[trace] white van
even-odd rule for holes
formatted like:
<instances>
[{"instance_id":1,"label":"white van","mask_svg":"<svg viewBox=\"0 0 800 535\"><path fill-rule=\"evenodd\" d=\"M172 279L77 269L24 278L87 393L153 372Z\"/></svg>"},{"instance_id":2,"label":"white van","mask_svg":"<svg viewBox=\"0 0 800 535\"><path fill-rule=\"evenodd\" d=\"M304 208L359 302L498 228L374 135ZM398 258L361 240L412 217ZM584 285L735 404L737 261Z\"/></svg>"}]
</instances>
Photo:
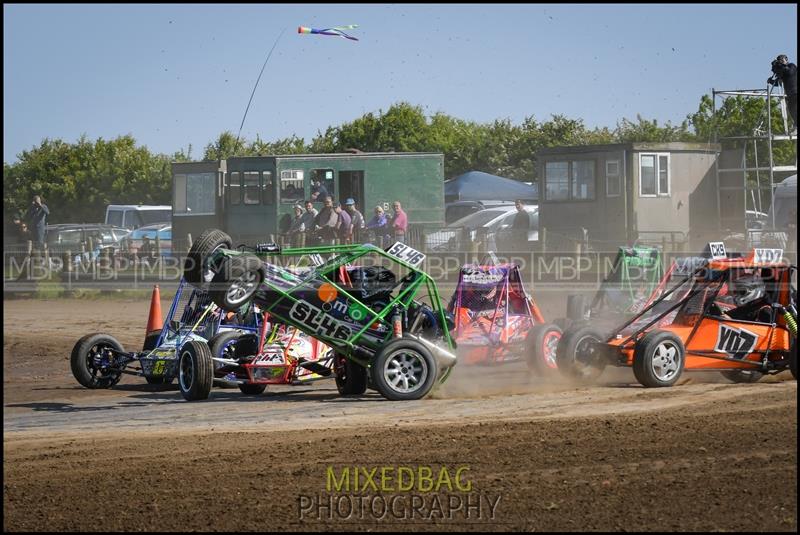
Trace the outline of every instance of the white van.
<instances>
[{"instance_id":1,"label":"white van","mask_svg":"<svg viewBox=\"0 0 800 535\"><path fill-rule=\"evenodd\" d=\"M171 223L172 213L172 207L167 205L108 205L104 223L133 230L145 225L157 223Z\"/></svg>"}]
</instances>

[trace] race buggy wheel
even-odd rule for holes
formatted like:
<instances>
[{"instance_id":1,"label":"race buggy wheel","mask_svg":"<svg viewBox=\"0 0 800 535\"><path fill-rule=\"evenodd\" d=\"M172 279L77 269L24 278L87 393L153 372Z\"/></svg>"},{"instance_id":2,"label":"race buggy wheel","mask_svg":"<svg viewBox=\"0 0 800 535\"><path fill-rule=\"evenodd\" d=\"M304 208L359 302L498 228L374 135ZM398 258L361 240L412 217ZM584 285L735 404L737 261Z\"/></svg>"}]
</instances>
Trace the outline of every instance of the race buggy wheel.
<instances>
[{"instance_id":1,"label":"race buggy wheel","mask_svg":"<svg viewBox=\"0 0 800 535\"><path fill-rule=\"evenodd\" d=\"M606 365L606 361L596 344L604 342L605 338L599 331L587 326L575 326L563 333L558 343L556 354L556 366L562 376L570 380L585 383L594 382L603 372Z\"/></svg>"},{"instance_id":2,"label":"race buggy wheel","mask_svg":"<svg viewBox=\"0 0 800 535\"><path fill-rule=\"evenodd\" d=\"M368 384L368 373L366 368L342 355L336 353L335 358L335 380L338 391L342 396L356 396L363 395L366 391Z\"/></svg>"},{"instance_id":3,"label":"race buggy wheel","mask_svg":"<svg viewBox=\"0 0 800 535\"><path fill-rule=\"evenodd\" d=\"M70 361L72 374L82 386L92 389L109 388L118 383L122 375L122 369L116 364L117 358L113 351L124 352L123 346L112 336L100 333L94 333L82 337L73 348Z\"/></svg>"},{"instance_id":4,"label":"race buggy wheel","mask_svg":"<svg viewBox=\"0 0 800 535\"><path fill-rule=\"evenodd\" d=\"M156 348L161 335L162 330L158 329L147 334L143 346L143 352L149 352ZM145 379L148 384L171 384L175 377L159 376L155 376L147 377L146 375Z\"/></svg>"},{"instance_id":5,"label":"race buggy wheel","mask_svg":"<svg viewBox=\"0 0 800 535\"><path fill-rule=\"evenodd\" d=\"M797 350L796 339L793 339L791 343L789 357L789 368L792 375L795 380L797 379Z\"/></svg>"},{"instance_id":6,"label":"race buggy wheel","mask_svg":"<svg viewBox=\"0 0 800 535\"><path fill-rule=\"evenodd\" d=\"M634 350L633 365L633 372L639 383L646 387L669 387L676 383L683 371L685 360L685 348L680 338L672 332L660 330L656 330L649 333L637 342Z\"/></svg>"},{"instance_id":7,"label":"race buggy wheel","mask_svg":"<svg viewBox=\"0 0 800 535\"><path fill-rule=\"evenodd\" d=\"M530 369L543 376L555 372L557 368L557 348L562 335L562 331L556 324L543 324L539 325L535 325L528 334L526 342L527 356L526 360Z\"/></svg>"},{"instance_id":8,"label":"race buggy wheel","mask_svg":"<svg viewBox=\"0 0 800 535\"><path fill-rule=\"evenodd\" d=\"M372 382L379 393L387 399L392 400L413 400L420 399L428 393L435 383L437 371L435 360L429 350L421 343L414 340L399 338L387 342L376 355L370 369Z\"/></svg>"},{"instance_id":9,"label":"race buggy wheel","mask_svg":"<svg viewBox=\"0 0 800 535\"><path fill-rule=\"evenodd\" d=\"M726 370L720 372L725 378L734 383L754 383L759 381L763 377L763 373L755 370Z\"/></svg>"},{"instance_id":10,"label":"race buggy wheel","mask_svg":"<svg viewBox=\"0 0 800 535\"><path fill-rule=\"evenodd\" d=\"M242 335L237 331L223 331L212 337L208 342L209 349L213 358L236 359L238 342ZM220 368L222 364L214 361L214 369Z\"/></svg>"},{"instance_id":11,"label":"race buggy wheel","mask_svg":"<svg viewBox=\"0 0 800 535\"><path fill-rule=\"evenodd\" d=\"M210 350L205 342L192 340L183 345L180 350L179 371L178 377L180 390L183 397L188 401L203 400L208 398L213 382L213 363Z\"/></svg>"},{"instance_id":12,"label":"race buggy wheel","mask_svg":"<svg viewBox=\"0 0 800 535\"><path fill-rule=\"evenodd\" d=\"M225 258L220 265L220 269L213 278L209 292L211 299L226 311L236 311L249 302L265 278L265 274L262 261L253 255L238 255Z\"/></svg>"},{"instance_id":13,"label":"race buggy wheel","mask_svg":"<svg viewBox=\"0 0 800 535\"><path fill-rule=\"evenodd\" d=\"M266 385L262 384L240 384L239 387L240 390L243 394L253 396L262 394L266 389Z\"/></svg>"},{"instance_id":14,"label":"race buggy wheel","mask_svg":"<svg viewBox=\"0 0 800 535\"><path fill-rule=\"evenodd\" d=\"M196 286L210 281L213 277L213 270L206 265L206 261L211 254L218 249L223 248L231 249L232 245L232 240L227 234L217 229L208 229L200 235L192 245L188 253L184 263L184 270L183 275L185 280L189 283Z\"/></svg>"}]
</instances>

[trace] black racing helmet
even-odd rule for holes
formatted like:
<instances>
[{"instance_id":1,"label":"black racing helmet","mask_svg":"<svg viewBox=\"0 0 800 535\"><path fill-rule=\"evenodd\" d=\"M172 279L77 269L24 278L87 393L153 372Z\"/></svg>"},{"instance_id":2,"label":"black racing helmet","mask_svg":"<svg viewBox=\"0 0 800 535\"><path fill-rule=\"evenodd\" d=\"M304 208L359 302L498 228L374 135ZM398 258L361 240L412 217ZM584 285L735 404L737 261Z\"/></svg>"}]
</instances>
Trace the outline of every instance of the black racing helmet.
<instances>
[{"instance_id":1,"label":"black racing helmet","mask_svg":"<svg viewBox=\"0 0 800 535\"><path fill-rule=\"evenodd\" d=\"M766 292L766 286L764 282L760 277L752 276L744 276L732 281L731 287L734 301L737 306L741 306L752 302L765 296Z\"/></svg>"}]
</instances>

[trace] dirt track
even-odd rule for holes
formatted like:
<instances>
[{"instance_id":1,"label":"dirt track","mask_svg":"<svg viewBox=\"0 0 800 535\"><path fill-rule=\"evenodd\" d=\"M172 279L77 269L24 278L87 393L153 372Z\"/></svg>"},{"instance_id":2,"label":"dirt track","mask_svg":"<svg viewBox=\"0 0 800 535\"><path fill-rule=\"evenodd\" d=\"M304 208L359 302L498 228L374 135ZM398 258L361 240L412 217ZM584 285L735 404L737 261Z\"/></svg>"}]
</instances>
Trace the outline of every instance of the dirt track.
<instances>
[{"instance_id":1,"label":"dirt track","mask_svg":"<svg viewBox=\"0 0 800 535\"><path fill-rule=\"evenodd\" d=\"M462 369L433 397L419 402L390 403L371 393L359 399L340 399L331 383L275 388L259 398L243 398L237 390L214 390L209 402L184 403L176 387L148 387L141 378L127 377L112 391L89 391L77 386L69 371L69 350L80 335L101 330L115 334L127 348L141 345L147 302L59 301L4 301L4 530L127 530L428 529L564 530L797 530L797 383L779 375L754 385L730 385L715 374L687 375L679 387L648 391L637 386L628 370L611 370L602 385L589 388L531 379L523 366ZM371 520L300 518L298 499L325 493L327 466L467 466L475 492L500 497L493 520Z\"/></svg>"}]
</instances>

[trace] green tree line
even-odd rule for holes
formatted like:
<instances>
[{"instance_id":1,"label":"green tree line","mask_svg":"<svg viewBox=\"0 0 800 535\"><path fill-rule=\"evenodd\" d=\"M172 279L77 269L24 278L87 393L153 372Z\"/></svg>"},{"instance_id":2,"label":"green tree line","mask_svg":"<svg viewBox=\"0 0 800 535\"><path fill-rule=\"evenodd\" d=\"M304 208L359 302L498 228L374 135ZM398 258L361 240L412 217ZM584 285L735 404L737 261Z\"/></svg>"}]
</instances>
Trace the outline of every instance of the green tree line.
<instances>
[{"instance_id":1,"label":"green tree line","mask_svg":"<svg viewBox=\"0 0 800 535\"><path fill-rule=\"evenodd\" d=\"M517 125L508 119L499 119L486 123L467 121L439 112L428 117L421 107L404 102L396 103L385 111L367 113L351 122L329 127L309 141L295 136L273 141L238 139L227 130L205 146L203 160L214 160L236 156L343 152L354 149L365 152L440 152L444 154L446 178L450 178L472 169L526 181L537 181L536 150L554 146L639 142L711 142L716 127L722 135L749 134L764 118L764 101L737 97L729 98L714 112L710 96L702 96L698 110L676 126L637 116L635 120L623 119L613 128L588 128L582 120L555 115L543 122L530 115ZM170 162L190 160L191 148L169 155L152 153L128 134L111 140L99 139L92 141L83 136L75 143L46 139L38 146L22 152L14 164L4 163L4 214L24 212L34 194L40 194L51 209L50 223L103 221L106 204L170 204L171 180ZM776 152L776 159L783 162L795 161L795 144L783 144ZM776 106L773 121L781 121Z\"/></svg>"}]
</instances>

